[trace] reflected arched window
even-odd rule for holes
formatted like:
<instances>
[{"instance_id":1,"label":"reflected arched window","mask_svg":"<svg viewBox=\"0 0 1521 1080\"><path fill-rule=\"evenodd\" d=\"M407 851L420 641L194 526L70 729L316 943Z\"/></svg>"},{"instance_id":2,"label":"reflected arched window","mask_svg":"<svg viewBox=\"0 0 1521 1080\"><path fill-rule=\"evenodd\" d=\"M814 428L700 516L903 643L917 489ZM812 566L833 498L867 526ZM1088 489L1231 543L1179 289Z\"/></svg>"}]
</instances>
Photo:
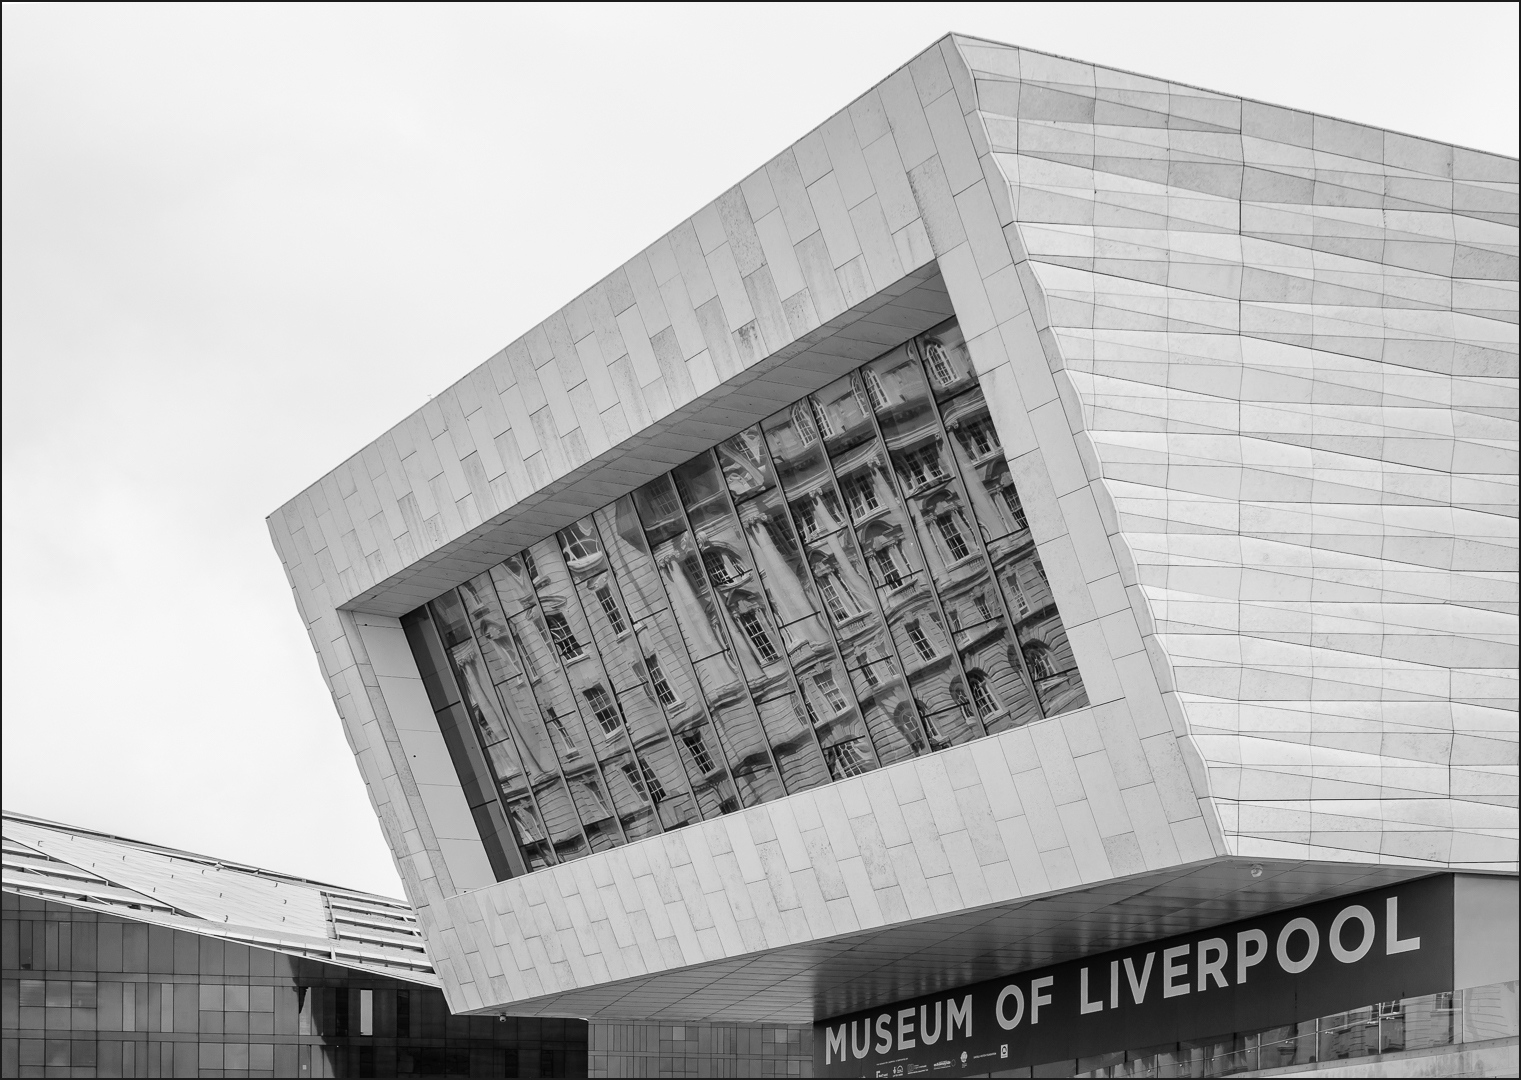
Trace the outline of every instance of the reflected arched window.
<instances>
[{"instance_id":1,"label":"reflected arched window","mask_svg":"<svg viewBox=\"0 0 1521 1080\"><path fill-rule=\"evenodd\" d=\"M1001 707L989 684L988 676L983 671L974 669L966 674L972 701L979 716L986 718L999 711Z\"/></svg>"},{"instance_id":2,"label":"reflected arched window","mask_svg":"<svg viewBox=\"0 0 1521 1080\"><path fill-rule=\"evenodd\" d=\"M945 346L936 338L927 338L924 342L924 356L931 376L939 386L948 386L956 380Z\"/></svg>"},{"instance_id":3,"label":"reflected arched window","mask_svg":"<svg viewBox=\"0 0 1521 1080\"><path fill-rule=\"evenodd\" d=\"M1032 677L1037 680L1054 677L1057 673L1048 648L1041 642L1029 642L1023 648L1023 654L1028 668Z\"/></svg>"},{"instance_id":4,"label":"reflected arched window","mask_svg":"<svg viewBox=\"0 0 1521 1080\"><path fill-rule=\"evenodd\" d=\"M559 539L564 557L572 566L595 558L601 554L602 547L591 520L587 519L576 523L559 532Z\"/></svg>"},{"instance_id":5,"label":"reflected arched window","mask_svg":"<svg viewBox=\"0 0 1521 1080\"><path fill-rule=\"evenodd\" d=\"M880 410L887 407L888 399L880 378L870 367L863 369L863 380L869 402L873 410Z\"/></svg>"},{"instance_id":6,"label":"reflected arched window","mask_svg":"<svg viewBox=\"0 0 1521 1080\"><path fill-rule=\"evenodd\" d=\"M792 406L792 423L801 445L805 446L810 445L818 439L818 433L811 412L809 401L806 399Z\"/></svg>"}]
</instances>

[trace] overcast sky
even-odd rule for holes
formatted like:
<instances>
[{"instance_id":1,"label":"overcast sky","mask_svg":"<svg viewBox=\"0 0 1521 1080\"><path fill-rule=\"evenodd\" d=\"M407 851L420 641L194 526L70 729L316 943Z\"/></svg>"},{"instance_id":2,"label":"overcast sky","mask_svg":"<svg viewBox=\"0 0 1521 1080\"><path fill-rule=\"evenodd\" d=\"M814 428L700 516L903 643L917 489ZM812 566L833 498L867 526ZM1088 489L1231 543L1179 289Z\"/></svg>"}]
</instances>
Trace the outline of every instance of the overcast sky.
<instances>
[{"instance_id":1,"label":"overcast sky","mask_svg":"<svg viewBox=\"0 0 1521 1080\"><path fill-rule=\"evenodd\" d=\"M265 529L266 514L951 29L1514 156L1517 137L1517 6L940 4L699 7L365 6L5 6L4 11L4 805L10 809L399 896L399 884Z\"/></svg>"}]
</instances>

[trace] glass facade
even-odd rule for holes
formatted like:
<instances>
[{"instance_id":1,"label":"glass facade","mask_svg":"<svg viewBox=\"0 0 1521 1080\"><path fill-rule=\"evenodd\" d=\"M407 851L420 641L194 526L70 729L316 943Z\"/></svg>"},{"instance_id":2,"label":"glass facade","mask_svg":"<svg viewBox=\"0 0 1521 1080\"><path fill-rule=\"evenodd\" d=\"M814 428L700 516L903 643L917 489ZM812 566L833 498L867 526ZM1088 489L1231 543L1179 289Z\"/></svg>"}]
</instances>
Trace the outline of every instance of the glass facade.
<instances>
[{"instance_id":1,"label":"glass facade","mask_svg":"<svg viewBox=\"0 0 1521 1080\"><path fill-rule=\"evenodd\" d=\"M0 1028L0 1075L8 1077L345 1077L436 1076L551 1077L587 1075L587 1025L584 1021L451 1015L438 988L284 953L6 892L0 924Z\"/></svg>"},{"instance_id":2,"label":"glass facade","mask_svg":"<svg viewBox=\"0 0 1521 1080\"><path fill-rule=\"evenodd\" d=\"M592 1021L589 1032L589 1077L812 1077L811 1026L717 1024L681 1024L609 1021Z\"/></svg>"},{"instance_id":3,"label":"glass facade","mask_svg":"<svg viewBox=\"0 0 1521 1080\"><path fill-rule=\"evenodd\" d=\"M499 878L526 872L1084 706L1086 697L1009 468L955 321L906 343L409 614L403 623Z\"/></svg>"},{"instance_id":4,"label":"glass facade","mask_svg":"<svg viewBox=\"0 0 1521 1080\"><path fill-rule=\"evenodd\" d=\"M1160 1045L981 1074L990 1077L1206 1077L1274 1074L1268 1070L1322 1072L1341 1063L1371 1070L1373 1055L1454 1049L1517 1036L1517 982L1509 982L1381 1003L1296 1024ZM1359 1075L1477 1075L1449 1070L1455 1061L1435 1063L1432 1056L1384 1062L1382 1072L1365 1071Z\"/></svg>"}]
</instances>

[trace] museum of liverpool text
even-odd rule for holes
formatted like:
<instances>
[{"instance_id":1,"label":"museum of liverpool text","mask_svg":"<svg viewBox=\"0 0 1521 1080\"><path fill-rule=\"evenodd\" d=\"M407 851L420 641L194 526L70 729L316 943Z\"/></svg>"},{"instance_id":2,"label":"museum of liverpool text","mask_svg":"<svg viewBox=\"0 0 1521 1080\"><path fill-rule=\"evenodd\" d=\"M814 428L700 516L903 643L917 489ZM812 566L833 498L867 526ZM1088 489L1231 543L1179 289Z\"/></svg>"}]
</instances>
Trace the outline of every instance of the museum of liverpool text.
<instances>
[{"instance_id":1,"label":"museum of liverpool text","mask_svg":"<svg viewBox=\"0 0 1521 1080\"><path fill-rule=\"evenodd\" d=\"M936 43L618 268L589 268L586 290L271 515L270 531L451 1008L460 1013L586 1018L639 1032L811 1024L811 1070L824 1075L1196 1075L1322 1068L1500 1070L1516 1067L1518 174L1515 160L958 35Z\"/></svg>"}]
</instances>

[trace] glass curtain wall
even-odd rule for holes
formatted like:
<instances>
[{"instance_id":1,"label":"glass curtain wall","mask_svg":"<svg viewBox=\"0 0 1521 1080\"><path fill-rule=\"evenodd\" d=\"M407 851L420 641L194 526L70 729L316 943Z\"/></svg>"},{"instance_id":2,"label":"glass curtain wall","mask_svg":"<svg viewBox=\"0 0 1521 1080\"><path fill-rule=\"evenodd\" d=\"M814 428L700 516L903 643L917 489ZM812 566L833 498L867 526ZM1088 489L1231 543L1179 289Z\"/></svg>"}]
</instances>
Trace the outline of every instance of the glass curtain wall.
<instances>
[{"instance_id":1,"label":"glass curtain wall","mask_svg":"<svg viewBox=\"0 0 1521 1080\"><path fill-rule=\"evenodd\" d=\"M1087 700L1010 471L959 330L953 320L894 350L420 608L402 620L500 877L529 871L1084 706Z\"/></svg>"}]
</instances>

